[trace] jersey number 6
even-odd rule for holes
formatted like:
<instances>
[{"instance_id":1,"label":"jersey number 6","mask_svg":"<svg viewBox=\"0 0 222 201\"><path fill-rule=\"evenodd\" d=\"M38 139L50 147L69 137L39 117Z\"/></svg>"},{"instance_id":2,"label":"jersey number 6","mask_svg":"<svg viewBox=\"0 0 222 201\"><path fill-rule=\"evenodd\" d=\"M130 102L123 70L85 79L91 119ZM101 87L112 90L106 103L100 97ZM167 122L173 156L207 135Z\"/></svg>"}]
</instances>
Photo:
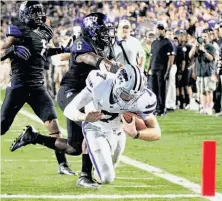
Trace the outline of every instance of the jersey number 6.
<instances>
[{"instance_id":1,"label":"jersey number 6","mask_svg":"<svg viewBox=\"0 0 222 201\"><path fill-rule=\"evenodd\" d=\"M78 41L80 42L77 42L77 50L81 50L82 48L82 41Z\"/></svg>"}]
</instances>

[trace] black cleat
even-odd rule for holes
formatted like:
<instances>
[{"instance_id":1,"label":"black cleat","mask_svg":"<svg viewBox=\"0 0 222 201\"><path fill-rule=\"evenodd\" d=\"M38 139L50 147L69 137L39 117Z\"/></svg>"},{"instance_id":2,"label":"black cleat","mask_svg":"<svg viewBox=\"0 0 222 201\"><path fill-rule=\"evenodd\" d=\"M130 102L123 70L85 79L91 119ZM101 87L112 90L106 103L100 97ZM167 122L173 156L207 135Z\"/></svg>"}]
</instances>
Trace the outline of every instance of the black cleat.
<instances>
[{"instance_id":1,"label":"black cleat","mask_svg":"<svg viewBox=\"0 0 222 201\"><path fill-rule=\"evenodd\" d=\"M10 148L11 152L12 152L23 146L25 146L29 144L35 144L35 140L37 135L36 130L31 126L26 126L23 130L23 131L17 139L16 137L16 139L12 144Z\"/></svg>"},{"instance_id":2,"label":"black cleat","mask_svg":"<svg viewBox=\"0 0 222 201\"><path fill-rule=\"evenodd\" d=\"M61 163L58 170L58 174L73 175L79 175L77 173L71 170L67 163Z\"/></svg>"},{"instance_id":3,"label":"black cleat","mask_svg":"<svg viewBox=\"0 0 222 201\"><path fill-rule=\"evenodd\" d=\"M101 186L93 180L92 177L87 174L88 173L82 172L80 176L77 181L77 184L76 185L80 187L88 188L92 188L96 189L94 188L98 188Z\"/></svg>"}]
</instances>

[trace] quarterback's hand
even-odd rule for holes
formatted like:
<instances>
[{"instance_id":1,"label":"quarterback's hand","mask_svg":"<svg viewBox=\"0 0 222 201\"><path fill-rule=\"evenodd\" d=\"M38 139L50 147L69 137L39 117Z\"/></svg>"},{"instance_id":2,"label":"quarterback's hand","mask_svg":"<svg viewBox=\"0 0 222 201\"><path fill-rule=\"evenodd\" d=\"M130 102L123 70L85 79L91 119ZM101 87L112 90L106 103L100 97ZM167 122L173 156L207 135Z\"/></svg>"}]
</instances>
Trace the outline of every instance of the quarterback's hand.
<instances>
[{"instance_id":1,"label":"quarterback's hand","mask_svg":"<svg viewBox=\"0 0 222 201\"><path fill-rule=\"evenodd\" d=\"M132 119L132 122L128 123L126 121L124 117L123 116L122 114L121 117L123 124L123 129L127 135L128 135L133 138L137 135L137 132L135 124L135 118L133 115Z\"/></svg>"},{"instance_id":2,"label":"quarterback's hand","mask_svg":"<svg viewBox=\"0 0 222 201\"><path fill-rule=\"evenodd\" d=\"M85 121L88 122L95 122L101 119L103 115L102 113L97 111L98 112L89 112L86 114Z\"/></svg>"},{"instance_id":3,"label":"quarterback's hand","mask_svg":"<svg viewBox=\"0 0 222 201\"><path fill-rule=\"evenodd\" d=\"M18 46L14 45L10 47L8 51L15 53L13 54L19 57L20 59L27 60L30 58L31 54L29 50L29 49L26 48L26 47L18 45L16 45Z\"/></svg>"}]
</instances>

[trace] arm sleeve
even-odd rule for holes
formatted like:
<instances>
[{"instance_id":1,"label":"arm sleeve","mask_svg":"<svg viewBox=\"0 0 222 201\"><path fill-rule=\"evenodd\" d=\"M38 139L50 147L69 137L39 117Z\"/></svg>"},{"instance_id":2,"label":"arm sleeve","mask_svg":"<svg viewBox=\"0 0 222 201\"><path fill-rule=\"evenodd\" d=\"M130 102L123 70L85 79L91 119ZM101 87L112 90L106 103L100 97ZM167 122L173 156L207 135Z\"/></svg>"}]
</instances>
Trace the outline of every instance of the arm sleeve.
<instances>
[{"instance_id":1,"label":"arm sleeve","mask_svg":"<svg viewBox=\"0 0 222 201\"><path fill-rule=\"evenodd\" d=\"M78 39L76 40L75 40L71 48L71 52L74 53L81 53L94 52L94 50L92 46L84 40L82 39Z\"/></svg>"},{"instance_id":2,"label":"arm sleeve","mask_svg":"<svg viewBox=\"0 0 222 201\"><path fill-rule=\"evenodd\" d=\"M63 52L61 47L56 48L58 47L55 48L50 48L46 51L48 51L47 56L52 56L58 54L65 53Z\"/></svg>"},{"instance_id":3,"label":"arm sleeve","mask_svg":"<svg viewBox=\"0 0 222 201\"><path fill-rule=\"evenodd\" d=\"M148 89L144 89L146 90L146 95L144 97L143 101L141 102L141 106L142 104L144 105L140 110L138 113L139 115L140 116L145 120L156 111L157 102L156 95L150 90Z\"/></svg>"},{"instance_id":4,"label":"arm sleeve","mask_svg":"<svg viewBox=\"0 0 222 201\"><path fill-rule=\"evenodd\" d=\"M67 105L64 111L64 115L71 120L75 121L79 121L78 118L81 113L79 110L85 106L90 102L93 100L92 93L87 90L89 89L85 88Z\"/></svg>"},{"instance_id":5,"label":"arm sleeve","mask_svg":"<svg viewBox=\"0 0 222 201\"><path fill-rule=\"evenodd\" d=\"M11 24L7 26L6 33L7 38L9 36L13 36L17 38L21 38L22 37L22 33L20 29L16 26L12 24Z\"/></svg>"},{"instance_id":6,"label":"arm sleeve","mask_svg":"<svg viewBox=\"0 0 222 201\"><path fill-rule=\"evenodd\" d=\"M175 55L175 54L172 43L168 40L167 45L167 54L168 56Z\"/></svg>"}]
</instances>

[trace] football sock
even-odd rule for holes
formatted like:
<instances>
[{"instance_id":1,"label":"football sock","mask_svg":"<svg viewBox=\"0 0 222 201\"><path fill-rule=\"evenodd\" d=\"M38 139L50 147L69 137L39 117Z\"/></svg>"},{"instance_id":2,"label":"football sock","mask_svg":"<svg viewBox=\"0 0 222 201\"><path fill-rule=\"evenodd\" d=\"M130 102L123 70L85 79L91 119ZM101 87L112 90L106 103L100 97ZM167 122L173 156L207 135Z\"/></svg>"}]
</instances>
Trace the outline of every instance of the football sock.
<instances>
[{"instance_id":1,"label":"football sock","mask_svg":"<svg viewBox=\"0 0 222 201\"><path fill-rule=\"evenodd\" d=\"M57 139L57 138L52 137L48 136L40 135L42 134L37 134L35 142L42 145L55 150L55 154L58 162L58 164L65 163L67 163L66 156L65 158L65 153L64 153L56 148L55 143Z\"/></svg>"},{"instance_id":2,"label":"football sock","mask_svg":"<svg viewBox=\"0 0 222 201\"><path fill-rule=\"evenodd\" d=\"M86 172L90 177L91 175L92 167L92 163L90 158L89 155L90 154L82 154L82 172Z\"/></svg>"},{"instance_id":3,"label":"football sock","mask_svg":"<svg viewBox=\"0 0 222 201\"><path fill-rule=\"evenodd\" d=\"M57 151L56 149L55 153L58 163L59 164L66 163L67 165L67 159L66 161L65 153L60 151Z\"/></svg>"},{"instance_id":4,"label":"football sock","mask_svg":"<svg viewBox=\"0 0 222 201\"><path fill-rule=\"evenodd\" d=\"M40 135L42 134L37 134L36 138L35 143L40 144L49 148L52 149L56 150L55 144L56 138L48 136Z\"/></svg>"}]
</instances>

